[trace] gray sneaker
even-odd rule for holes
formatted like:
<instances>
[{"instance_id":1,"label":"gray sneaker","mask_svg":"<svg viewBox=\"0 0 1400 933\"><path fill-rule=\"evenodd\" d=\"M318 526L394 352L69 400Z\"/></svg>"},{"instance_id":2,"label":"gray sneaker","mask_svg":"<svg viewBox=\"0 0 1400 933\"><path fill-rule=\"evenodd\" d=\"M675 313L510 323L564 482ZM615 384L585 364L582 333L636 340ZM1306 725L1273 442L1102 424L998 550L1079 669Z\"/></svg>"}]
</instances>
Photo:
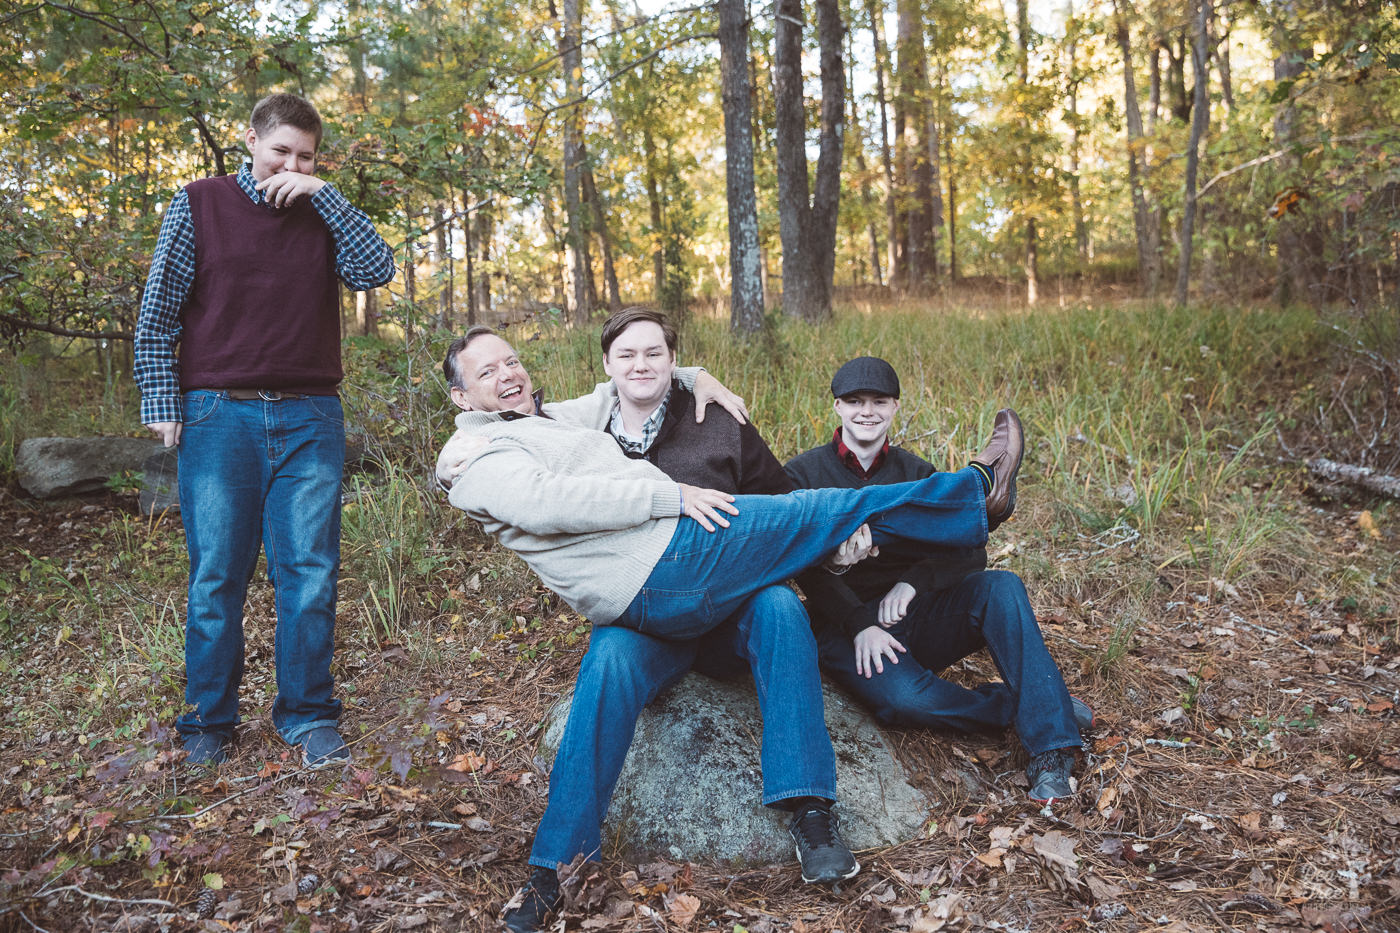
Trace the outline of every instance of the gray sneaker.
<instances>
[{"instance_id":1,"label":"gray sneaker","mask_svg":"<svg viewBox=\"0 0 1400 933\"><path fill-rule=\"evenodd\" d=\"M1030 786L1028 797L1038 803L1052 803L1055 799L1074 797L1075 789L1071 775L1075 757L1075 749L1064 748L1048 750L1032 757L1026 771Z\"/></svg>"},{"instance_id":2,"label":"gray sneaker","mask_svg":"<svg viewBox=\"0 0 1400 933\"><path fill-rule=\"evenodd\" d=\"M1095 725L1095 716L1091 707L1081 699L1072 695L1070 699L1074 718L1081 733L1089 731Z\"/></svg>"},{"instance_id":3,"label":"gray sneaker","mask_svg":"<svg viewBox=\"0 0 1400 933\"><path fill-rule=\"evenodd\" d=\"M227 760L227 739L219 734L211 732L200 732L183 736L182 746L186 752L186 764L191 767L212 768Z\"/></svg>"},{"instance_id":4,"label":"gray sneaker","mask_svg":"<svg viewBox=\"0 0 1400 933\"><path fill-rule=\"evenodd\" d=\"M349 750L341 736L335 728L328 726L322 726L313 729L301 737L298 743L303 750L303 764L307 767L317 769L348 762L350 758Z\"/></svg>"},{"instance_id":5,"label":"gray sneaker","mask_svg":"<svg viewBox=\"0 0 1400 933\"><path fill-rule=\"evenodd\" d=\"M837 817L828 807L811 805L795 811L788 829L795 843L796 853L801 869L802 880L807 883L830 883L853 877L859 870L859 865L850 849L841 838Z\"/></svg>"}]
</instances>

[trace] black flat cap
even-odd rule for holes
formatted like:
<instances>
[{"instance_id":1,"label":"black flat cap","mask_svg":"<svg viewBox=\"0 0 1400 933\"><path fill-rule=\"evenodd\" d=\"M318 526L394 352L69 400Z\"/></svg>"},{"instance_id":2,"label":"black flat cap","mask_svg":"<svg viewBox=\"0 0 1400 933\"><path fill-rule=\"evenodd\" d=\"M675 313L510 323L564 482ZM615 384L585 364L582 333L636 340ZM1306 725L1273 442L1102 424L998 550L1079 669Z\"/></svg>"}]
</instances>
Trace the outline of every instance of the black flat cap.
<instances>
[{"instance_id":1,"label":"black flat cap","mask_svg":"<svg viewBox=\"0 0 1400 933\"><path fill-rule=\"evenodd\" d=\"M900 397L900 383L894 368L883 359L866 356L853 359L841 366L832 378L831 387L833 397L838 398L860 392L870 392L895 398Z\"/></svg>"}]
</instances>

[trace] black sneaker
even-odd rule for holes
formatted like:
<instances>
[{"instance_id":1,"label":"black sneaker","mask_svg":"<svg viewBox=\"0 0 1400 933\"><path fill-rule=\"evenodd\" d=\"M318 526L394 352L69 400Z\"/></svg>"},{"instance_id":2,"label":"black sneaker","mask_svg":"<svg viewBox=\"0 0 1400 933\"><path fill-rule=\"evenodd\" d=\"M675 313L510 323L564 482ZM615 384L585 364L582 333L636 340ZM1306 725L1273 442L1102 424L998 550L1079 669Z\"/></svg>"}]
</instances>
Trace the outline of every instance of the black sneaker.
<instances>
[{"instance_id":1,"label":"black sneaker","mask_svg":"<svg viewBox=\"0 0 1400 933\"><path fill-rule=\"evenodd\" d=\"M1030 786L1028 794L1031 800L1040 803L1051 803L1055 799L1071 797L1076 793L1071 774L1075 758L1075 749L1064 748L1048 750L1032 757L1026 771Z\"/></svg>"},{"instance_id":2,"label":"black sneaker","mask_svg":"<svg viewBox=\"0 0 1400 933\"><path fill-rule=\"evenodd\" d=\"M859 865L850 849L841 838L837 818L828 805L808 805L795 810L789 826L789 831L795 843L796 855L801 867L802 880L807 883L830 883L853 877L859 870Z\"/></svg>"},{"instance_id":3,"label":"black sneaker","mask_svg":"<svg viewBox=\"0 0 1400 933\"><path fill-rule=\"evenodd\" d=\"M503 918L506 928L514 933L538 933L549 918L558 911L562 901L562 895L556 871L536 866L532 870L529 880L512 901L519 900L520 904L507 910Z\"/></svg>"}]
</instances>

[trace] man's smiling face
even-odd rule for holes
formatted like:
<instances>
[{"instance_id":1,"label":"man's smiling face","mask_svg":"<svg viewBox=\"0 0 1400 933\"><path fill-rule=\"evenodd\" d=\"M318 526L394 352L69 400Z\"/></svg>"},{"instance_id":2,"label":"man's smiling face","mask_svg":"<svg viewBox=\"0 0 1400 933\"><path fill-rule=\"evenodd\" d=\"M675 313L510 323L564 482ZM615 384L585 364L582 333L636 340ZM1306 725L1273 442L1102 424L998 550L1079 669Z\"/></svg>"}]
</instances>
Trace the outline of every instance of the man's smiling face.
<instances>
[{"instance_id":1,"label":"man's smiling face","mask_svg":"<svg viewBox=\"0 0 1400 933\"><path fill-rule=\"evenodd\" d=\"M868 445L882 443L892 427L899 405L898 399L885 395L864 391L840 397L834 400L834 409L842 421L843 435L849 445L853 442Z\"/></svg>"},{"instance_id":2,"label":"man's smiling face","mask_svg":"<svg viewBox=\"0 0 1400 933\"><path fill-rule=\"evenodd\" d=\"M456 357L456 370L462 385L451 387L450 394L453 401L461 409L489 412L515 411L521 414L535 414L532 383L528 373L510 345L495 334L485 334L474 338Z\"/></svg>"}]
</instances>

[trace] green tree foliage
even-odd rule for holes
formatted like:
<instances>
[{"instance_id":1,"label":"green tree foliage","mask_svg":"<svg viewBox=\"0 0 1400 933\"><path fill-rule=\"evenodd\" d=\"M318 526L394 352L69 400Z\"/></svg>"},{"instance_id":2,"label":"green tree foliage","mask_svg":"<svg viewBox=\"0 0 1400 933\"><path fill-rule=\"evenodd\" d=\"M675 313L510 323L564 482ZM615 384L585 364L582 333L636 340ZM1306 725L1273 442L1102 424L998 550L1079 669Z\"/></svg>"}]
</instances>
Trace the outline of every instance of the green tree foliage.
<instances>
[{"instance_id":1,"label":"green tree foliage","mask_svg":"<svg viewBox=\"0 0 1400 933\"><path fill-rule=\"evenodd\" d=\"M37 336L119 342L132 331L146 265L169 193L195 177L237 169L248 109L265 92L288 89L310 96L328 120L321 170L379 223L405 264L398 282L378 296L383 319L405 330L458 327L470 313L485 321L564 305L563 115L582 104L583 196L592 256L589 278L607 284L608 301L658 301L675 311L729 291L717 12L709 5L642 13L616 3L581 2L580 86L571 99L560 65L556 10L495 0L317 0L197 2L186 0L39 0L10 6L0 22L0 202L0 335L15 343ZM1191 98L1188 0L1075 0L1074 5L1031 3L1023 31L1013 2L846 2L839 13L851 29L844 112L858 117L844 144L834 284L897 283L909 242L902 167L883 168L901 114L920 123L908 136L934 174L923 196L936 217L935 268L966 276L1022 280L1031 221L1043 277L1095 271L1131 279L1140 264L1136 223L1168 232L1180 227ZM1214 4L1207 128L1201 148L1190 295L1249 294L1362 307L1391 302L1400 279L1400 18L1392 4L1324 5L1276 0L1252 5ZM759 245L767 275L780 269L773 77L775 6L748 4ZM871 25L878 24L893 69L900 13L920 30L927 100L910 109L891 73L877 99ZM804 40L805 141L809 159L817 154L820 92L814 33ZM1130 140L1125 107L1125 60L1140 102L1141 133ZM1154 249L1164 283L1177 272L1178 244L1167 234ZM1131 150L1140 169L1137 212L1127 169Z\"/></svg>"}]
</instances>

